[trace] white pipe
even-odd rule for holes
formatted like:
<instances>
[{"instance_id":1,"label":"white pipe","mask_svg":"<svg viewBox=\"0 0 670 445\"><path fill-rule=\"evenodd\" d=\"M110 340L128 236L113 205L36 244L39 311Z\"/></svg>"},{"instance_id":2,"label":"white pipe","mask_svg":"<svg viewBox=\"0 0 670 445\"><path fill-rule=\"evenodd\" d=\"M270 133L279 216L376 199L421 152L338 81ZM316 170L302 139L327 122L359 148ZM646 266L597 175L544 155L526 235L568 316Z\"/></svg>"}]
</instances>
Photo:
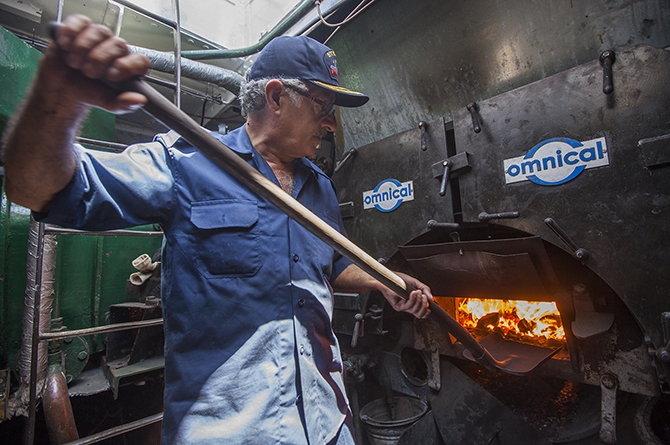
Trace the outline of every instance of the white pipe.
<instances>
[{"instance_id":1,"label":"white pipe","mask_svg":"<svg viewBox=\"0 0 670 445\"><path fill-rule=\"evenodd\" d=\"M17 361L17 368L19 375L19 388L10 398L8 402L7 418L17 415L28 416L32 346L32 339L34 316L34 305L37 293L41 292L39 316L40 332L49 332L51 328L51 319L54 297L54 283L56 251L56 242L53 235L44 236L43 250L39 253L39 224L31 218L31 222L28 236L28 254L26 268L26 285L23 321L22 342ZM37 358L37 394L41 393L47 369L47 342L41 342L38 347ZM42 277L37 277L38 265L42 260Z\"/></svg>"},{"instance_id":2,"label":"white pipe","mask_svg":"<svg viewBox=\"0 0 670 445\"><path fill-rule=\"evenodd\" d=\"M220 86L238 96L240 87L244 79L241 75L231 70L195 61L189 59L181 58L181 75L190 79L207 82ZM133 46L129 46L131 52L145 55L151 62L151 68L157 71L174 74L175 68L175 56L171 53L161 52L140 47Z\"/></svg>"}]
</instances>

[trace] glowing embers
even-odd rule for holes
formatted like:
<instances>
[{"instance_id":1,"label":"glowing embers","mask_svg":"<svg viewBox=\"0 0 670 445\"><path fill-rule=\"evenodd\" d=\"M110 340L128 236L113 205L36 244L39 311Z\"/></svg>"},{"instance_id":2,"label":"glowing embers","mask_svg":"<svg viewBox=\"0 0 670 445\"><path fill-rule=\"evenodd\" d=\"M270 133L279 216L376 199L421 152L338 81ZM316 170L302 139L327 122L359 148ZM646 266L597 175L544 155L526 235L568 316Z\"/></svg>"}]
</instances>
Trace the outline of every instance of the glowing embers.
<instances>
[{"instance_id":1,"label":"glowing embers","mask_svg":"<svg viewBox=\"0 0 670 445\"><path fill-rule=\"evenodd\" d=\"M560 347L566 342L564 329L562 325L560 314L554 302L547 302L512 300L501 300L464 298L466 299L457 299L456 305L457 321L463 326L476 338L481 338L492 332L498 332L506 339L521 343L545 347Z\"/></svg>"}]
</instances>

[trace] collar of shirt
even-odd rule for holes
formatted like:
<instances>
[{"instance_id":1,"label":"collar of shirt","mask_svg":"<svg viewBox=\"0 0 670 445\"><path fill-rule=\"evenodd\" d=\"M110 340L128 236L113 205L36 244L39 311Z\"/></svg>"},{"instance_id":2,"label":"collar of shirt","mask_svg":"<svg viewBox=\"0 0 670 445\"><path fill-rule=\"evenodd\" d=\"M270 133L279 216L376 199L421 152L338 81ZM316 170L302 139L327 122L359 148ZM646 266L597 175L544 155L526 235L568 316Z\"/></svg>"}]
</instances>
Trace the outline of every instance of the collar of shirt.
<instances>
[{"instance_id":1,"label":"collar of shirt","mask_svg":"<svg viewBox=\"0 0 670 445\"><path fill-rule=\"evenodd\" d=\"M228 148L239 155L247 161L254 159L263 159L253 146L246 130L246 123L242 126L242 131L232 131L224 135L217 132L209 131L212 136L221 142ZM160 141L167 147L177 147L181 144L190 145L188 141L183 138L174 130L170 130L168 133L157 135L155 139ZM296 160L296 171L303 169L310 172L317 180L318 175L327 176L322 170L306 158L300 158ZM267 176L257 161L255 167ZM298 175L296 175L296 182L298 179Z\"/></svg>"}]
</instances>

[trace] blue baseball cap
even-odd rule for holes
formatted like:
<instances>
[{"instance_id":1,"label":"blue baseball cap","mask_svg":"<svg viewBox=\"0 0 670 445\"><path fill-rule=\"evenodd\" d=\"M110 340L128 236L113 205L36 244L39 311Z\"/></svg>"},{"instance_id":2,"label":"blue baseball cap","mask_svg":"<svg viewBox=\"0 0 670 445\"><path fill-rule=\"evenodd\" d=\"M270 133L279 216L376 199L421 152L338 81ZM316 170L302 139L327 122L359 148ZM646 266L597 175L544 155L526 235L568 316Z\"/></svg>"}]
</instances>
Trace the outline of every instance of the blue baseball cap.
<instances>
[{"instance_id":1,"label":"blue baseball cap","mask_svg":"<svg viewBox=\"0 0 670 445\"><path fill-rule=\"evenodd\" d=\"M357 107L365 104L370 99L365 94L347 89L339 86L337 65L335 52L325 45L311 38L304 36L279 36L270 41L260 53L254 62L249 72L248 80L256 80L267 78L297 78L311 83L316 86L335 93L335 105L346 107Z\"/></svg>"}]
</instances>

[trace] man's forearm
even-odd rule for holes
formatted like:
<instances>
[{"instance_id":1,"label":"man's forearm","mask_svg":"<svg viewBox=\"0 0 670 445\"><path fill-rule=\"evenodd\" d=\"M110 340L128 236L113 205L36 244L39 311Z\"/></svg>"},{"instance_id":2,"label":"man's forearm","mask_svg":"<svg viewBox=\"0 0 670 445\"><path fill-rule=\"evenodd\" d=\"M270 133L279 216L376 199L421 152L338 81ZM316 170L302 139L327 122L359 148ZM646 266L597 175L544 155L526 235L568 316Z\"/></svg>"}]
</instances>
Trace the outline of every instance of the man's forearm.
<instances>
[{"instance_id":1,"label":"man's forearm","mask_svg":"<svg viewBox=\"0 0 670 445\"><path fill-rule=\"evenodd\" d=\"M406 312L411 314L418 318L426 318L430 313L429 304L433 299L430 288L423 283L408 275L397 272L398 276L415 289L410 294L408 300L400 296L369 275L357 266L352 264L346 268L342 272L332 283L334 289L341 291L352 291L377 290L381 292L386 299L396 311Z\"/></svg>"},{"instance_id":2,"label":"man's forearm","mask_svg":"<svg viewBox=\"0 0 670 445\"><path fill-rule=\"evenodd\" d=\"M5 193L10 201L37 211L46 210L53 196L68 184L76 168L76 156L72 148L73 139L76 131L87 110L87 106L80 104L73 104L59 87L58 82L54 82L62 73L49 69L44 60L35 82L27 97L16 115L10 120L2 141L2 154L5 171Z\"/></svg>"},{"instance_id":3,"label":"man's forearm","mask_svg":"<svg viewBox=\"0 0 670 445\"><path fill-rule=\"evenodd\" d=\"M116 113L133 111L146 104L146 98L139 93L129 92L118 93L107 87L97 79L117 82L145 74L151 65L146 56L130 53L125 41L117 37L104 25L93 24L89 18L81 15L73 15L66 18L56 32L56 42L51 42L42 61L35 81L27 99L5 133L2 145L2 153L5 170L5 192L10 200L33 210L43 211L48 209L53 196L69 183L76 169L77 159L73 146L73 140L80 123L91 105Z\"/></svg>"},{"instance_id":4,"label":"man's forearm","mask_svg":"<svg viewBox=\"0 0 670 445\"><path fill-rule=\"evenodd\" d=\"M357 266L353 264L351 264L341 272L339 276L332 283L334 289L341 291L360 291L374 289L379 289L380 282L372 277Z\"/></svg>"}]
</instances>

